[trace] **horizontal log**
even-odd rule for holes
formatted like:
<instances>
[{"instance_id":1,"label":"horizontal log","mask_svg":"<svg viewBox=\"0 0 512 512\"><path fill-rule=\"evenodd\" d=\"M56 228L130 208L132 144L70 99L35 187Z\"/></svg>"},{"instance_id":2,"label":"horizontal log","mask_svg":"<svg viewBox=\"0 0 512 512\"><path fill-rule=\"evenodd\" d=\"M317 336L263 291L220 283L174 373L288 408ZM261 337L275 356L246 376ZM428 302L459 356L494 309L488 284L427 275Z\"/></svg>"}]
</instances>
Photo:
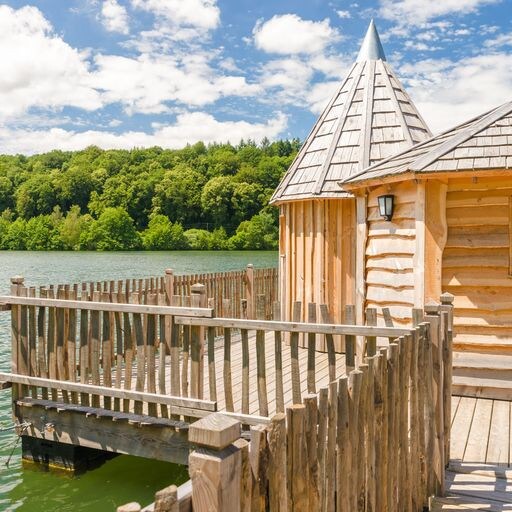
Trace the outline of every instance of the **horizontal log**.
<instances>
[{"instance_id":1,"label":"horizontal log","mask_svg":"<svg viewBox=\"0 0 512 512\"><path fill-rule=\"evenodd\" d=\"M509 234L472 235L452 235L449 231L449 233L446 245L447 248L456 248L475 249L486 248L507 248L509 245Z\"/></svg>"},{"instance_id":2,"label":"horizontal log","mask_svg":"<svg viewBox=\"0 0 512 512\"><path fill-rule=\"evenodd\" d=\"M414 289L412 288L404 289L399 291L387 287L368 285L367 290L366 297L368 301L376 303L381 307L392 305L402 305L413 307L414 303Z\"/></svg>"},{"instance_id":3,"label":"horizontal log","mask_svg":"<svg viewBox=\"0 0 512 512\"><path fill-rule=\"evenodd\" d=\"M470 225L450 226L449 231L450 235L457 236L463 235L466 236L476 236L499 235L508 234L509 230L508 224L498 225L489 224L487 225Z\"/></svg>"},{"instance_id":4,"label":"horizontal log","mask_svg":"<svg viewBox=\"0 0 512 512\"><path fill-rule=\"evenodd\" d=\"M399 204L395 205L393 216L393 220L404 219L415 219L416 211L416 206L414 202L407 203ZM368 212L367 221L373 221L382 220L378 207L369 207L367 211Z\"/></svg>"},{"instance_id":5,"label":"horizontal log","mask_svg":"<svg viewBox=\"0 0 512 512\"><path fill-rule=\"evenodd\" d=\"M454 296L454 305L456 312L460 309L476 309L499 312L505 310L512 310L512 293L503 293L503 290L496 290L495 288L481 287L472 288L468 287L445 287L445 291L451 292Z\"/></svg>"},{"instance_id":6,"label":"horizontal log","mask_svg":"<svg viewBox=\"0 0 512 512\"><path fill-rule=\"evenodd\" d=\"M373 269L384 269L398 271L409 271L414 268L413 263L413 259L412 255L410 256L375 256L367 257L366 262L366 267L368 270Z\"/></svg>"},{"instance_id":7,"label":"horizontal log","mask_svg":"<svg viewBox=\"0 0 512 512\"><path fill-rule=\"evenodd\" d=\"M466 207L491 206L498 205L509 205L509 196L512 195L512 189L510 189L509 194L505 194L503 190L484 190L462 191L456 191L447 193L446 204L447 208Z\"/></svg>"},{"instance_id":8,"label":"horizontal log","mask_svg":"<svg viewBox=\"0 0 512 512\"><path fill-rule=\"evenodd\" d=\"M169 396L153 393L141 392L80 383L35 377L9 373L0 372L0 381L39 387L56 389L64 391L76 392L123 399L141 401L149 403L163 404L171 407L171 412L195 417L194 411L210 413L217 411L217 403L212 401ZM206 414L199 414L200 418Z\"/></svg>"},{"instance_id":9,"label":"horizontal log","mask_svg":"<svg viewBox=\"0 0 512 512\"><path fill-rule=\"evenodd\" d=\"M414 287L414 275L413 271L399 272L395 272L386 270L377 270L368 270L366 280L368 285L381 285L391 287L395 289L400 289Z\"/></svg>"},{"instance_id":10,"label":"horizontal log","mask_svg":"<svg viewBox=\"0 0 512 512\"><path fill-rule=\"evenodd\" d=\"M149 314L160 315L174 315L209 318L213 316L213 308L194 308L150 305L84 301L53 299L46 299L34 297L6 296L0 296L0 302L8 304L51 307L72 309L102 311Z\"/></svg>"},{"instance_id":11,"label":"horizontal log","mask_svg":"<svg viewBox=\"0 0 512 512\"><path fill-rule=\"evenodd\" d=\"M457 334L454 339L453 346L454 350L465 352L463 351L499 354L512 355L512 344L509 338L502 339L495 336L476 334Z\"/></svg>"},{"instance_id":12,"label":"horizontal log","mask_svg":"<svg viewBox=\"0 0 512 512\"><path fill-rule=\"evenodd\" d=\"M508 271L509 265L509 258L508 249L495 249L493 250L469 251L461 250L445 250L443 257L443 271L455 268L469 268L473 267L494 269L496 270L500 269Z\"/></svg>"},{"instance_id":13,"label":"horizontal log","mask_svg":"<svg viewBox=\"0 0 512 512\"><path fill-rule=\"evenodd\" d=\"M443 272L442 283L443 287L448 286L480 287L483 286L491 287L508 288L512 287L512 277L510 277L507 271L509 269L500 269L496 270L490 269L464 269L460 270L446 270Z\"/></svg>"},{"instance_id":14,"label":"horizontal log","mask_svg":"<svg viewBox=\"0 0 512 512\"><path fill-rule=\"evenodd\" d=\"M490 312L479 309L457 309L457 311L453 321L454 326L475 326L496 327L498 331L501 327L512 326L512 311L508 310L509 311Z\"/></svg>"},{"instance_id":15,"label":"horizontal log","mask_svg":"<svg viewBox=\"0 0 512 512\"><path fill-rule=\"evenodd\" d=\"M203 318L175 317L175 323L182 325L189 325L230 328L253 330L273 331L307 333L341 335L371 336L396 337L411 334L411 330L405 329L387 328L381 327L348 325L326 324L317 324L290 322L247 320L240 319L218 318L207 319Z\"/></svg>"},{"instance_id":16,"label":"horizontal log","mask_svg":"<svg viewBox=\"0 0 512 512\"><path fill-rule=\"evenodd\" d=\"M448 182L448 192L450 193L454 191L481 191L503 189L503 193L506 193L506 189L512 189L512 181L509 176L497 176L495 177L478 177L474 182L472 178L450 178ZM510 194L512 196L512 190Z\"/></svg>"},{"instance_id":17,"label":"horizontal log","mask_svg":"<svg viewBox=\"0 0 512 512\"><path fill-rule=\"evenodd\" d=\"M367 244L366 253L367 256L388 255L413 255L416 248L416 243L415 238L400 238L394 235L390 235L385 237L370 237Z\"/></svg>"},{"instance_id":18,"label":"horizontal log","mask_svg":"<svg viewBox=\"0 0 512 512\"><path fill-rule=\"evenodd\" d=\"M448 226L466 225L484 225L488 224L493 225L508 225L509 219L509 206L508 205L502 205L473 207L447 208L446 215Z\"/></svg>"}]
</instances>

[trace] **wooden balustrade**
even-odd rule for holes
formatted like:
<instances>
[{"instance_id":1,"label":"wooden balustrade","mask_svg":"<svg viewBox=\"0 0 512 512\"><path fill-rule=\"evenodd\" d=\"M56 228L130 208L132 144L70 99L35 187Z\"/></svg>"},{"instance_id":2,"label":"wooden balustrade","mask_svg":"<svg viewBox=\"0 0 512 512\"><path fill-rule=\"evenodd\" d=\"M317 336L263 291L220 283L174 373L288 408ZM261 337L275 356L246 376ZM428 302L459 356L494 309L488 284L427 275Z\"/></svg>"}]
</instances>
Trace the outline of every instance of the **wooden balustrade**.
<instances>
[{"instance_id":1,"label":"wooden balustrade","mask_svg":"<svg viewBox=\"0 0 512 512\"><path fill-rule=\"evenodd\" d=\"M183 297L190 297L192 293L192 287L196 284L201 284L205 286L206 296L212 300L212 306L215 310L217 317L256 318L256 301L258 296L265 296L264 311L264 319L272 319L272 304L278 300L278 272L276 268L255 269L250 263L245 270L209 273L187 274L183 275L175 274L172 269L167 269L163 276L134 279L112 280L53 285L48 288L53 290L64 289L72 292L77 296L86 292L91 296L96 292L104 293L108 292L115 302L124 303L130 303L133 292L138 294L141 303L146 305L149 295L164 296L167 305L171 304L173 295Z\"/></svg>"},{"instance_id":2,"label":"wooden balustrade","mask_svg":"<svg viewBox=\"0 0 512 512\"><path fill-rule=\"evenodd\" d=\"M224 443L221 448L230 454L229 480L221 468L225 455L212 453L207 458L210 465L207 479L195 477L198 467L191 465L193 510L246 510L295 511L316 510L341 512L354 510L392 512L396 510L418 512L428 508L429 497L443 494L445 464L449 457L445 440L450 437L450 422L445 420L451 385L445 376L450 375L451 301L449 296L444 296L442 306L429 304L424 311L414 310L415 326L388 341L391 331L375 330L365 331L367 351L357 369L332 380L315 393L301 394L300 403L293 403L273 416L269 424L251 428L250 448L244 440L236 441L229 447ZM301 325L282 323L281 332L300 333ZM218 498L213 507L204 501L205 492ZM335 332L353 336L348 326L336 326ZM224 426L230 434L237 428L230 419ZM200 319L201 324L214 326L217 319ZM217 412L212 421L217 428L223 423ZM244 466L244 450L250 452L250 465ZM246 329L263 327L256 322L243 324ZM203 430L208 423L206 417L197 427ZM325 334L333 332L335 326L325 326ZM242 327L234 319L229 325ZM318 333L321 327L315 324L313 331ZM374 323L370 312L369 326ZM229 481L233 488L225 488Z\"/></svg>"}]
</instances>

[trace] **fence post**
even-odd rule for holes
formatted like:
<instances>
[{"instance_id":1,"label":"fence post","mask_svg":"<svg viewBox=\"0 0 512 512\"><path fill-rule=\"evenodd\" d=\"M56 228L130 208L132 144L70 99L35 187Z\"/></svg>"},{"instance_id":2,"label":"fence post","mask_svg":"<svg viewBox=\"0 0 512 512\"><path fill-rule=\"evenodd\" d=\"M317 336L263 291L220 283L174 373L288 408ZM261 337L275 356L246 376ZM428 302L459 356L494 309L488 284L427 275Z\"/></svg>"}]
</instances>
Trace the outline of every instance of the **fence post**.
<instances>
[{"instance_id":1,"label":"fence post","mask_svg":"<svg viewBox=\"0 0 512 512\"><path fill-rule=\"evenodd\" d=\"M454 296L449 293L443 293L440 298L441 302L443 345L443 363L444 377L443 382L444 404L444 437L445 465L449 465L450 454L451 418L452 373L453 375L453 306Z\"/></svg>"},{"instance_id":2,"label":"fence post","mask_svg":"<svg viewBox=\"0 0 512 512\"><path fill-rule=\"evenodd\" d=\"M443 347L441 331L441 325L439 313L440 308L438 304L432 302L425 305L425 319L430 325L430 331L432 351L433 383L433 406L435 418L435 441L434 464L435 480L434 490L438 496L444 496L444 455L445 451L444 442L444 410L443 403L444 399L443 386L444 379L443 374Z\"/></svg>"},{"instance_id":3,"label":"fence post","mask_svg":"<svg viewBox=\"0 0 512 512\"><path fill-rule=\"evenodd\" d=\"M248 264L246 268L246 278L245 283L246 289L247 311L247 315L248 319L255 319L255 307L254 292L255 294L254 285L254 268L252 264Z\"/></svg>"},{"instance_id":4,"label":"fence post","mask_svg":"<svg viewBox=\"0 0 512 512\"><path fill-rule=\"evenodd\" d=\"M241 496L240 497L242 464L240 449L232 445L241 436L241 422L218 413L214 413L190 425L188 440L198 446L189 456L189 472L192 482L192 504L194 512L240 512Z\"/></svg>"},{"instance_id":5,"label":"fence post","mask_svg":"<svg viewBox=\"0 0 512 512\"><path fill-rule=\"evenodd\" d=\"M13 374L19 373L19 355L21 340L21 335L20 331L21 325L21 306L13 304L11 308L11 370ZM10 294L14 296L19 296L24 285L24 277L20 276L15 276L11 278ZM22 389L22 385L13 385L13 400L19 398Z\"/></svg>"},{"instance_id":6,"label":"fence post","mask_svg":"<svg viewBox=\"0 0 512 512\"><path fill-rule=\"evenodd\" d=\"M204 327L196 326L191 326L191 379L190 383L191 397L203 399L204 355ZM206 290L203 284L197 283L191 286L191 299L193 307L207 307L207 303Z\"/></svg>"}]
</instances>

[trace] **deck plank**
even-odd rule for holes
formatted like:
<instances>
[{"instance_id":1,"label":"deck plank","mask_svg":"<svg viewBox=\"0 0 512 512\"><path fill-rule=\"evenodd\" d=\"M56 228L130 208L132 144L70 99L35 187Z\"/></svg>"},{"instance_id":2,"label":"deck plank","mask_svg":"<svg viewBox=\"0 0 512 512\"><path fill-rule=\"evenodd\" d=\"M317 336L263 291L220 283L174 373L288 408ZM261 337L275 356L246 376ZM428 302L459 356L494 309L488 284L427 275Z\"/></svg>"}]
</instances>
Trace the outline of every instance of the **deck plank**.
<instances>
[{"instance_id":1,"label":"deck plank","mask_svg":"<svg viewBox=\"0 0 512 512\"><path fill-rule=\"evenodd\" d=\"M488 443L491 421L492 407L493 401L486 399L478 399L476 405L469 435L463 459L464 462L485 462L486 458Z\"/></svg>"},{"instance_id":2,"label":"deck plank","mask_svg":"<svg viewBox=\"0 0 512 512\"><path fill-rule=\"evenodd\" d=\"M452 424L451 449L451 459L459 460L463 460L467 442L476 405L476 399L469 397L461 397L457 411Z\"/></svg>"},{"instance_id":3,"label":"deck plank","mask_svg":"<svg viewBox=\"0 0 512 512\"><path fill-rule=\"evenodd\" d=\"M486 460L487 464L499 466L508 466L509 460L510 436L509 427L510 415L510 402L495 400L493 402L492 418L491 421L488 446Z\"/></svg>"}]
</instances>

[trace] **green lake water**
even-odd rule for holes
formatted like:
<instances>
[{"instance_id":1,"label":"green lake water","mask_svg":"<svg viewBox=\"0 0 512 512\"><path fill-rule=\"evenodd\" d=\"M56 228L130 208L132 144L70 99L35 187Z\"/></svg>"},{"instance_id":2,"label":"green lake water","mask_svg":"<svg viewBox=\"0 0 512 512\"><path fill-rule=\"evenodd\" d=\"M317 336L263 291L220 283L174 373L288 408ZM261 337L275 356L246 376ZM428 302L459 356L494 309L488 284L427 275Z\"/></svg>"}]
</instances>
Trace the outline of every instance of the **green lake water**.
<instances>
[{"instance_id":1,"label":"green lake water","mask_svg":"<svg viewBox=\"0 0 512 512\"><path fill-rule=\"evenodd\" d=\"M77 477L71 477L22 468L21 453L19 445L15 450L8 468L5 464L16 440L16 436L12 431L0 432L0 511L14 511L39 512L62 511L79 512L83 511L112 512L118 505L131 501L137 501L144 505L151 502L156 491L173 483L180 484L188 479L187 468L168 463L127 456L119 456L107 462L99 468ZM14 275L24 275L26 286L147 277L163 275L165 268L171 268L177 273L215 272L242 269L249 263L261 268L277 266L278 256L276 252L123 252L119 253L65 252L0 252L0 295L9 291L9 279ZM0 313L0 369L7 372L10 368L10 313ZM0 391L0 426L11 426L10 391Z\"/></svg>"}]
</instances>

